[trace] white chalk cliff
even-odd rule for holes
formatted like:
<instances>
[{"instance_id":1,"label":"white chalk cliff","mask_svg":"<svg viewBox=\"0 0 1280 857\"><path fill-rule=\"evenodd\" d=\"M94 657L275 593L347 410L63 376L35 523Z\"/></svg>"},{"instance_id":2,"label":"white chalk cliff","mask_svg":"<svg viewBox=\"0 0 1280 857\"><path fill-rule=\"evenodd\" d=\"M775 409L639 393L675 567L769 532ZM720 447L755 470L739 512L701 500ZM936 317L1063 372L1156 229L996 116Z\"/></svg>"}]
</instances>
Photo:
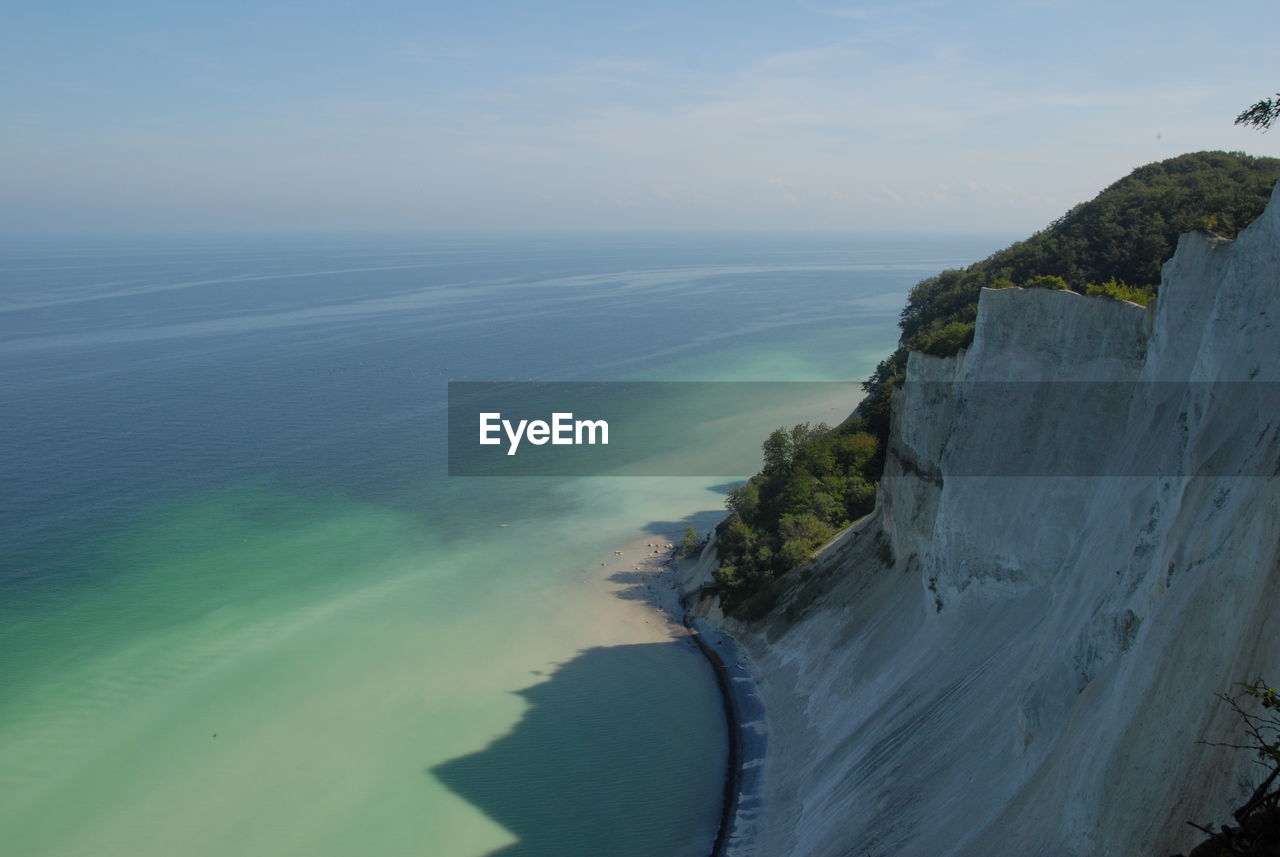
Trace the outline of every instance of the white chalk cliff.
<instances>
[{"instance_id":1,"label":"white chalk cliff","mask_svg":"<svg viewBox=\"0 0 1280 857\"><path fill-rule=\"evenodd\" d=\"M839 536L804 570L776 619L748 628L723 620L749 654L766 708L769 736L761 806L743 810L733 854L766 857L1079 855L1164 857L1204 838L1184 822L1226 822L1260 770L1247 754L1196 743L1243 738L1239 721L1214 695L1259 676L1280 683L1280 409L1280 189L1264 215L1232 241L1189 233L1164 268L1159 300L1150 308L1047 289L983 291L973 346L950 359L911 355L906 386L896 395L889 457L875 512ZM1000 408L970 396L983 381L1087 382L1093 392L1068 408L1049 397L1013 396ZM698 609L721 620L714 603Z\"/></svg>"}]
</instances>

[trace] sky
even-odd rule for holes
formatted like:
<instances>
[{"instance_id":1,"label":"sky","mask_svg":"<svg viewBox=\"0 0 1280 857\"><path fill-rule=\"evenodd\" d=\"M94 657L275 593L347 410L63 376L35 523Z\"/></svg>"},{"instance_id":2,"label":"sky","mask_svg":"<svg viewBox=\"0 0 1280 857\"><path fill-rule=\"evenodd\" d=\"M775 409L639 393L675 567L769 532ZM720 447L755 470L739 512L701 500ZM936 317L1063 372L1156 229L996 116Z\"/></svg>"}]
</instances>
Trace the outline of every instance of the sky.
<instances>
[{"instance_id":1,"label":"sky","mask_svg":"<svg viewBox=\"0 0 1280 857\"><path fill-rule=\"evenodd\" d=\"M391 230L400 231L689 230L1031 232L1144 163L1206 148L1280 156L1280 128L1267 134L1232 125L1237 112L1280 89L1280 2L1012 2L797 0L434 2L136 2L0 2L0 228L9 232Z\"/></svg>"}]
</instances>

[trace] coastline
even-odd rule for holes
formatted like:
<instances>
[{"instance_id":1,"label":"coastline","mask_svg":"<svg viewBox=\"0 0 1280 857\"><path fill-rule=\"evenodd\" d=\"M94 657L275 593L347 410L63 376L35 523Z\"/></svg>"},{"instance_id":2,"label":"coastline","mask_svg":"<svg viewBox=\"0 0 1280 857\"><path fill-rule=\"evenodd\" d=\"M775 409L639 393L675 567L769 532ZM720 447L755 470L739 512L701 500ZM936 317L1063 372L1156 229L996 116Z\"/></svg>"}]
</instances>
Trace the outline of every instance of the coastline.
<instances>
[{"instance_id":1,"label":"coastline","mask_svg":"<svg viewBox=\"0 0 1280 857\"><path fill-rule=\"evenodd\" d=\"M674 637L686 639L706 660L715 678L722 702L728 750L726 759L722 800L716 832L708 857L747 857L751 852L755 820L762 795L762 777L767 738L763 703L749 668L747 656L728 634L706 619L689 611L676 579L687 577L703 556L677 557L678 548L666 548L674 540L646 535L644 543L634 539L615 552L614 559L632 563L628 570L608 575L608 581L626 585L613 594L626 599L643 599L663 620ZM628 558L640 550L646 553L637 561Z\"/></svg>"},{"instance_id":2,"label":"coastline","mask_svg":"<svg viewBox=\"0 0 1280 857\"><path fill-rule=\"evenodd\" d=\"M741 769L741 723L727 668L722 658L704 639L685 612L682 620L692 642L708 661L715 675L721 695L726 724L726 733L728 748L720 817L714 842L708 857L724 857L733 828L733 823L740 797Z\"/></svg>"},{"instance_id":3,"label":"coastline","mask_svg":"<svg viewBox=\"0 0 1280 857\"><path fill-rule=\"evenodd\" d=\"M729 854L745 857L753 853L755 825L763 795L763 777L768 735L763 701L749 667L747 656L731 636L704 617L686 614L683 619L694 643L707 659L716 675L723 696L730 747L721 822L715 846L709 857L724 857Z\"/></svg>"}]
</instances>

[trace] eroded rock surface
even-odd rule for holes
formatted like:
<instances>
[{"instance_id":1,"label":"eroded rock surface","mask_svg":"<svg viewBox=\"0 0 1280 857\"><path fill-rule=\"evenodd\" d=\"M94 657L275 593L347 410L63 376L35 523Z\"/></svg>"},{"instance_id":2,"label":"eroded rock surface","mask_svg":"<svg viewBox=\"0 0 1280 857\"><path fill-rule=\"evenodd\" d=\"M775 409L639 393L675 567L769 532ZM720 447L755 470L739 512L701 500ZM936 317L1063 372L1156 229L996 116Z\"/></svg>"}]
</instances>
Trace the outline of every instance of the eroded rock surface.
<instances>
[{"instance_id":1,"label":"eroded rock surface","mask_svg":"<svg viewBox=\"0 0 1280 857\"><path fill-rule=\"evenodd\" d=\"M1203 234L1185 235L1164 270L1159 300L1150 308L1058 291L1008 289L982 293L974 345L953 359L911 355L907 385L897 398L890 458L875 512L823 550L791 597L791 616L748 629L729 625L750 654L767 709L770 745L755 838L735 846L739 857L1087 855L1162 855L1189 850L1202 836L1183 822L1227 819L1257 769L1246 755L1195 743L1239 737L1239 722L1213 695L1250 678L1280 676L1280 405L1280 204L1277 192L1265 214L1231 243ZM991 406L991 382L1024 384L999 407Z\"/></svg>"}]
</instances>

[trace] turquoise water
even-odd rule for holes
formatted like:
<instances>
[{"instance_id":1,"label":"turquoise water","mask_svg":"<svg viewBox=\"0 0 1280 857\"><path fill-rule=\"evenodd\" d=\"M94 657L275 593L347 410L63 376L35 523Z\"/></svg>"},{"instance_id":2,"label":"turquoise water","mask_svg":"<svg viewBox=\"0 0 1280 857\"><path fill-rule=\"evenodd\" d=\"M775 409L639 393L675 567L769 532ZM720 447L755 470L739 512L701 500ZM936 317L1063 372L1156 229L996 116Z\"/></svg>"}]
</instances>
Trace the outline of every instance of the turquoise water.
<instances>
[{"instance_id":1,"label":"turquoise water","mask_svg":"<svg viewBox=\"0 0 1280 857\"><path fill-rule=\"evenodd\" d=\"M707 527L722 507L723 480L676 478L448 479L444 474L444 393L447 380L844 380L861 378L892 345L897 312L915 280L1003 245L1004 237L443 237L351 236L50 239L0 247L0 841L5 855L396 855L537 857L703 855L715 831L725 748L719 704L706 664L644 612L617 581L613 550L640 534L676 535L687 517ZM758 432L755 425L733 424L690 437Z\"/></svg>"}]
</instances>

